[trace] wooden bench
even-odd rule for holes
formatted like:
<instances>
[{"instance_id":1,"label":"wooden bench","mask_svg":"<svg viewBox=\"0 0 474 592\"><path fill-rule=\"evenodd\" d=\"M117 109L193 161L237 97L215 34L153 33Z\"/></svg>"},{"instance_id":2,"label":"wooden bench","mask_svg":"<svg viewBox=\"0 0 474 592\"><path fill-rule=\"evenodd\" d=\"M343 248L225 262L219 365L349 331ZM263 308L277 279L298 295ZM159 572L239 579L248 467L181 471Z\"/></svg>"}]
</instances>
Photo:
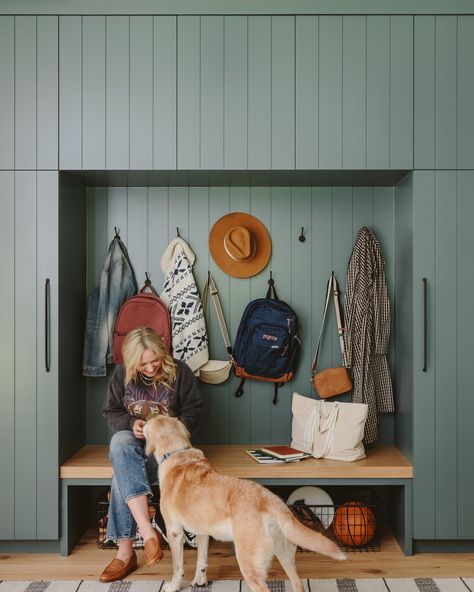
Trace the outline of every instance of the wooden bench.
<instances>
[{"instance_id":1,"label":"wooden bench","mask_svg":"<svg viewBox=\"0 0 474 592\"><path fill-rule=\"evenodd\" d=\"M396 491L395 500L397 516L395 534L406 555L412 555L412 488L413 468L411 464L395 446L383 445L367 450L367 458L356 462L345 462L325 460L307 459L301 462L269 465L258 464L244 451L251 446L239 445L208 445L198 447L203 450L213 467L221 474L234 477L249 478L265 485L385 485L394 486ZM71 519L70 501L74 488L97 485L109 485L113 472L108 456L108 447L88 445L82 448L60 467L60 476L62 492L61 509L61 555L68 555L77 540L70 527Z\"/></svg>"}]
</instances>

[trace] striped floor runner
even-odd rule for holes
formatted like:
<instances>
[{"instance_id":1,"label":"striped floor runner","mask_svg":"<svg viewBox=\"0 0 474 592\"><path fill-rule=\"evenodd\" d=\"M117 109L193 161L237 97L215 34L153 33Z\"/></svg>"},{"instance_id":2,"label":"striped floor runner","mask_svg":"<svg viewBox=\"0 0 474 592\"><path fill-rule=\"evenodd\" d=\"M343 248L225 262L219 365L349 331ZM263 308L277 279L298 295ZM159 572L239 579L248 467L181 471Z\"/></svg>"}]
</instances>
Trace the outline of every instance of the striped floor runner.
<instances>
[{"instance_id":1,"label":"striped floor runner","mask_svg":"<svg viewBox=\"0 0 474 592\"><path fill-rule=\"evenodd\" d=\"M387 578L385 579L334 579L304 580L305 592L474 592L474 578L439 578L395 579ZM115 582L111 584L103 584L93 581L0 581L0 592L160 592L164 582L160 580L141 581L140 580ZM232 580L215 580L206 587L192 588L188 585L182 592L251 592L244 581ZM274 580L267 582L271 592L293 592L289 582L285 580Z\"/></svg>"}]
</instances>

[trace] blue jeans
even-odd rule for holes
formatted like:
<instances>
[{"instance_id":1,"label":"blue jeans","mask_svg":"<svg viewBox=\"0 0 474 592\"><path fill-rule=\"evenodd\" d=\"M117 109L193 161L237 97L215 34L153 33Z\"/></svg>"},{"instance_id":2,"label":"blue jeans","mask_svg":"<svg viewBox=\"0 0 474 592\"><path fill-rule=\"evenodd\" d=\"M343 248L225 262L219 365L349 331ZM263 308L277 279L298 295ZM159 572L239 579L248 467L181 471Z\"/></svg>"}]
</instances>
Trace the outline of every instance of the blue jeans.
<instances>
[{"instance_id":1,"label":"blue jeans","mask_svg":"<svg viewBox=\"0 0 474 592\"><path fill-rule=\"evenodd\" d=\"M110 441L109 457L112 463L114 474L112 480L107 529L107 537L113 540L128 539L134 538L136 534L136 523L131 513L127 503L132 498L144 495L152 497L151 483L157 481L158 465L153 453L147 457L145 451L145 441L137 439L130 430L123 430L115 433Z\"/></svg>"}]
</instances>

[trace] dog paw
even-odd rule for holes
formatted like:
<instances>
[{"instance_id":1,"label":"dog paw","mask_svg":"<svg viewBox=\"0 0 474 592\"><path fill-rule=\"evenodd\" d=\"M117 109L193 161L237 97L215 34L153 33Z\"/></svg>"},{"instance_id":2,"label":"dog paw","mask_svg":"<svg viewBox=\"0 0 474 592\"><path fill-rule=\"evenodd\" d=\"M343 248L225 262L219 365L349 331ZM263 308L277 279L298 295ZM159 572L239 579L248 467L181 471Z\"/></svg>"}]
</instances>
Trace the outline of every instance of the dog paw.
<instances>
[{"instance_id":1,"label":"dog paw","mask_svg":"<svg viewBox=\"0 0 474 592\"><path fill-rule=\"evenodd\" d=\"M191 586L196 586L200 587L207 586L208 584L207 574L199 574L199 576L196 576L193 581L192 580Z\"/></svg>"},{"instance_id":2,"label":"dog paw","mask_svg":"<svg viewBox=\"0 0 474 592\"><path fill-rule=\"evenodd\" d=\"M163 588L164 592L179 592L180 588L181 587L177 586L175 582L171 581L169 582L165 582L164 586Z\"/></svg>"}]
</instances>

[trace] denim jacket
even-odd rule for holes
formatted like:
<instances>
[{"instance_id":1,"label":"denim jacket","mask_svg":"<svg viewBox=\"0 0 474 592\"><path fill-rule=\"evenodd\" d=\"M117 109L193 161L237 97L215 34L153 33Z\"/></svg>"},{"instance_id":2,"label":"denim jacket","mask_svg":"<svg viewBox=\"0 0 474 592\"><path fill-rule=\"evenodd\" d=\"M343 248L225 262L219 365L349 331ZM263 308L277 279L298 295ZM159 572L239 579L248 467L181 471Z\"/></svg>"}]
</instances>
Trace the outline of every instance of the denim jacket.
<instances>
[{"instance_id":1,"label":"denim jacket","mask_svg":"<svg viewBox=\"0 0 474 592\"><path fill-rule=\"evenodd\" d=\"M106 376L106 364L113 364L112 353L113 331L117 314L124 301L137 293L138 289L133 268L130 262L126 248L117 234L109 246L107 257L101 275L99 285L94 288L87 300L87 312L84 345L83 375L93 377Z\"/></svg>"}]
</instances>

